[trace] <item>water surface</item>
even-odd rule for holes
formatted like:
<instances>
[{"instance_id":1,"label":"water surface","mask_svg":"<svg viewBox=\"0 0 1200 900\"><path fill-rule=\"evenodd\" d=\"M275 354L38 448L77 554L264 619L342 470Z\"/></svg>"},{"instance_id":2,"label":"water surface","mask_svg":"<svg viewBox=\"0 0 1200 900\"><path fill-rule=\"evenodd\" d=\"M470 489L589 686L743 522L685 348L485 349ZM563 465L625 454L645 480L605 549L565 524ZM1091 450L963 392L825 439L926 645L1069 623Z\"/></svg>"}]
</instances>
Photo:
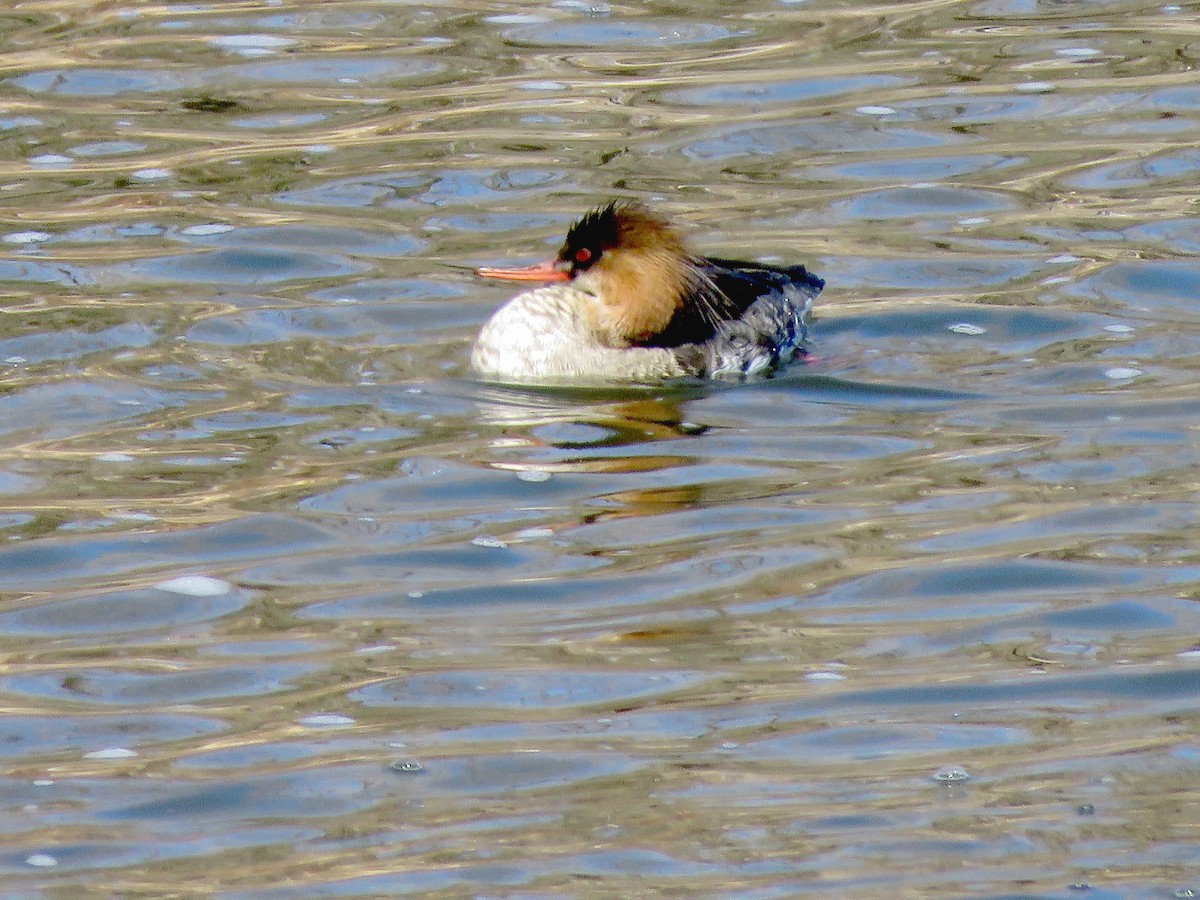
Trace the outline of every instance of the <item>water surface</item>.
<instances>
[{"instance_id":1,"label":"water surface","mask_svg":"<svg viewBox=\"0 0 1200 900\"><path fill-rule=\"evenodd\" d=\"M1200 889L1200 636L1197 474L1200 107L1196 5L987 1L879 6L769 0L739 4L273 2L117 5L73 0L0 12L0 693L5 897L721 896L726 897L1185 897ZM599 390L511 390L475 383L465 366L470 339L507 292L471 277L476 264L537 259L583 209L613 197L638 197L681 222L698 251L804 263L824 277L810 361L755 384Z\"/></svg>"}]
</instances>

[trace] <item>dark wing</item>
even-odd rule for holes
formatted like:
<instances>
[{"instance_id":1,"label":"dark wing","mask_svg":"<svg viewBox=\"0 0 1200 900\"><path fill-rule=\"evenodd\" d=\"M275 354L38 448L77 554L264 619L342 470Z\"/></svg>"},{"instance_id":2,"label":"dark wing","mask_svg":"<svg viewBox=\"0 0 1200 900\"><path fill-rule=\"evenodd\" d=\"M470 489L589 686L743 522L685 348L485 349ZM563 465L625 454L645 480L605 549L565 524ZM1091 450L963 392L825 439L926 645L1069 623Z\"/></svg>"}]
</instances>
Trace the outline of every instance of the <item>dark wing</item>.
<instances>
[{"instance_id":1,"label":"dark wing","mask_svg":"<svg viewBox=\"0 0 1200 900\"><path fill-rule=\"evenodd\" d=\"M824 285L824 281L810 273L802 266L778 267L765 264L718 258L700 258L693 259L696 276L693 291L696 296L677 311L664 330L641 345L670 348L702 343L713 337L722 322L740 319L755 302L764 297L781 293L790 286L815 297Z\"/></svg>"}]
</instances>

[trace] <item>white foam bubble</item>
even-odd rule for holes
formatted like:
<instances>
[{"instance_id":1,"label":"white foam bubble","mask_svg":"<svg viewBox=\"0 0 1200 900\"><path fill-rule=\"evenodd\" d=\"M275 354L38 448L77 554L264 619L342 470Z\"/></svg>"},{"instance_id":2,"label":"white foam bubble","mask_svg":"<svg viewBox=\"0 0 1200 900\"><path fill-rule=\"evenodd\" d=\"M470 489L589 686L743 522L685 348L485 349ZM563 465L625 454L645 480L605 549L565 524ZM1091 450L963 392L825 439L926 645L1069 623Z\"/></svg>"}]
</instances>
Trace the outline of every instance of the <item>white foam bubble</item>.
<instances>
[{"instance_id":1,"label":"white foam bubble","mask_svg":"<svg viewBox=\"0 0 1200 900\"><path fill-rule=\"evenodd\" d=\"M201 575L187 575L154 584L154 589L177 594L196 597L218 596L231 593L234 589L232 584L223 580Z\"/></svg>"},{"instance_id":2,"label":"white foam bubble","mask_svg":"<svg viewBox=\"0 0 1200 900\"><path fill-rule=\"evenodd\" d=\"M118 747L112 747L89 752L83 755L85 759L94 760L119 760L135 758L138 756L138 752L131 749Z\"/></svg>"}]
</instances>

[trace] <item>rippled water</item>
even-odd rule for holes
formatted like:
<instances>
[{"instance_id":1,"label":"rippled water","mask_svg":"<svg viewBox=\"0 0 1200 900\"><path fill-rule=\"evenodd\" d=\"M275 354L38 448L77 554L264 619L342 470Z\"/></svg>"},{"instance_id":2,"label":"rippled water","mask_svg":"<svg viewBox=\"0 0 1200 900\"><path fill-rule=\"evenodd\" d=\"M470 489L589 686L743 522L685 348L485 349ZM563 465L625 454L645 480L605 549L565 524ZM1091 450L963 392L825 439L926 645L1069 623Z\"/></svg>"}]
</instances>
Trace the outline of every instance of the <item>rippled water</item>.
<instances>
[{"instance_id":1,"label":"rippled water","mask_svg":"<svg viewBox=\"0 0 1200 900\"><path fill-rule=\"evenodd\" d=\"M14 3L0 15L0 650L4 897L734 896L739 897L1187 897L1200 890L1200 552L1197 548L1200 98L1198 5L1014 0L877 5L756 1L743 4L269 2L170 4ZM616 196L642 198L684 223L701 251L806 263L829 281L816 312L812 360L763 383L644 390L512 391L473 383L464 365L469 340L506 292L471 277L474 264L536 259L588 205Z\"/></svg>"}]
</instances>

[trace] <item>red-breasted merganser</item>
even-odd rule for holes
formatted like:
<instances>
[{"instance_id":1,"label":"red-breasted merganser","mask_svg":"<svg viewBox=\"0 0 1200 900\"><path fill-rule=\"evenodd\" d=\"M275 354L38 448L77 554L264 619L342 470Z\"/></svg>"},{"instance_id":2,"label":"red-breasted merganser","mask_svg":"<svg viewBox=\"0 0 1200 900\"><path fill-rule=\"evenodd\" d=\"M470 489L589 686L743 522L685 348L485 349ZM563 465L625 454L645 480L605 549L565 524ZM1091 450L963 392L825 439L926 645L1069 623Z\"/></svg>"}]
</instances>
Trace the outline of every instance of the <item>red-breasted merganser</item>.
<instances>
[{"instance_id":1,"label":"red-breasted merganser","mask_svg":"<svg viewBox=\"0 0 1200 900\"><path fill-rule=\"evenodd\" d=\"M671 224L635 201L618 201L592 211L572 225L556 258L524 269L482 268L476 272L483 277L554 283L519 295L500 308L483 327L472 350L471 365L480 375L493 380L553 380L590 379L648 381L677 377L735 378L760 374L793 357L807 337L806 323L812 302L825 283L801 266L784 267L691 255Z\"/></svg>"}]
</instances>

